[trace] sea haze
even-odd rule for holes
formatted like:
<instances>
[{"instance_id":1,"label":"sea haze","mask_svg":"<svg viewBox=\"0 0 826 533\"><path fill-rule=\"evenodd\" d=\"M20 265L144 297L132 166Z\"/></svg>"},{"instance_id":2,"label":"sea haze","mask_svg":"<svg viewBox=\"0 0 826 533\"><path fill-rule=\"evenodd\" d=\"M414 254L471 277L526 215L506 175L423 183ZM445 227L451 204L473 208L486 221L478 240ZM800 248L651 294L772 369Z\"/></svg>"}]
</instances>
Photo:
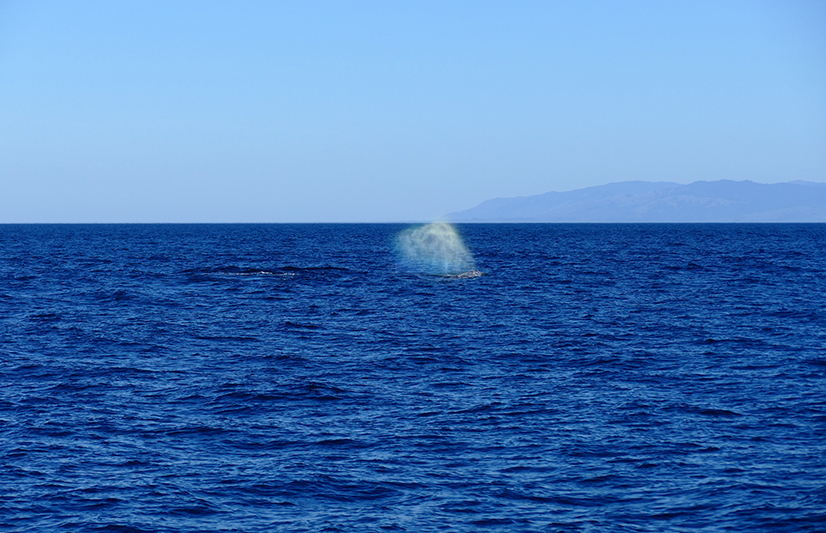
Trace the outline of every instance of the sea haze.
<instances>
[{"instance_id":1,"label":"sea haze","mask_svg":"<svg viewBox=\"0 0 826 533\"><path fill-rule=\"evenodd\" d=\"M0 236L0 530L20 532L523 531L824 531L826 522L826 224L716 224L468 224L429 233L401 225L2 225ZM475 270L473 276L427 272L399 251L424 250L434 234L455 240L445 248Z\"/></svg>"},{"instance_id":2,"label":"sea haze","mask_svg":"<svg viewBox=\"0 0 826 533\"><path fill-rule=\"evenodd\" d=\"M762 184L749 181L720 180L711 182L700 181L685 185L668 182L652 182L636 181L615 183L565 192L551 192L535 196L493 199L467 210L446 215L444 219L457 222L826 222L826 184L801 181L772 184Z\"/></svg>"}]
</instances>

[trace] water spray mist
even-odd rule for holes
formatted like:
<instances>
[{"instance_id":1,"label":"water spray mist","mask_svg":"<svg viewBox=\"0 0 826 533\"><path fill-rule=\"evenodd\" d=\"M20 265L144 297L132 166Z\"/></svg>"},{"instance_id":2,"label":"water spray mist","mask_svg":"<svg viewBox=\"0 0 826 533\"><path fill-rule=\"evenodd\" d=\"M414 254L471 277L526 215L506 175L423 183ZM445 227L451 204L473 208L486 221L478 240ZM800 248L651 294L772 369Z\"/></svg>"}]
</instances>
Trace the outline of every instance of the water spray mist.
<instances>
[{"instance_id":1,"label":"water spray mist","mask_svg":"<svg viewBox=\"0 0 826 533\"><path fill-rule=\"evenodd\" d=\"M454 228L448 223L439 222L403 231L396 236L396 250L399 257L406 266L412 270L434 275L465 277L474 277L480 275L479 271L475 270L475 263L472 255Z\"/></svg>"}]
</instances>

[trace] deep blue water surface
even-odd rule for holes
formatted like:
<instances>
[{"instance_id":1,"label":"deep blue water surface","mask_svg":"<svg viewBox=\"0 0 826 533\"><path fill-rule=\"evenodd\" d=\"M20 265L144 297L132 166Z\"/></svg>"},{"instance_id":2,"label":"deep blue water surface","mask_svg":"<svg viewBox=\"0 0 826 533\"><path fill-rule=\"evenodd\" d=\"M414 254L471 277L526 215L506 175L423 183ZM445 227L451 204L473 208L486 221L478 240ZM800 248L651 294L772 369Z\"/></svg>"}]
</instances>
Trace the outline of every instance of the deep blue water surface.
<instances>
[{"instance_id":1,"label":"deep blue water surface","mask_svg":"<svg viewBox=\"0 0 826 533\"><path fill-rule=\"evenodd\" d=\"M458 228L484 275L466 280L407 272L394 257L393 239L403 225L0 225L0 531L245 532L294 531L826 531L826 225L463 225Z\"/></svg>"}]
</instances>

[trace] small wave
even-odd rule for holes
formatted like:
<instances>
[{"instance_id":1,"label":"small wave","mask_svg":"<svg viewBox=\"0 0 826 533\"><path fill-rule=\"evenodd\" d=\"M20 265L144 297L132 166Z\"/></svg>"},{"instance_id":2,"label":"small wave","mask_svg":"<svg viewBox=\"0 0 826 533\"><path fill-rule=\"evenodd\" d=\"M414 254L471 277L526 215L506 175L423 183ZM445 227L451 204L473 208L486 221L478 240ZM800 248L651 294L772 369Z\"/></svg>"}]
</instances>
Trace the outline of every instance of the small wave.
<instances>
[{"instance_id":1,"label":"small wave","mask_svg":"<svg viewBox=\"0 0 826 533\"><path fill-rule=\"evenodd\" d=\"M286 266L278 269L283 272L312 272L335 271L346 271L349 269L342 267L330 266L310 267L306 267Z\"/></svg>"},{"instance_id":2,"label":"small wave","mask_svg":"<svg viewBox=\"0 0 826 533\"><path fill-rule=\"evenodd\" d=\"M234 265L214 267L205 267L193 268L184 270L184 273L194 275L221 275L244 276L294 276L307 273L321 273L329 271L346 271L346 268L331 266L323 266L301 267L289 265L276 268L242 267Z\"/></svg>"},{"instance_id":3,"label":"small wave","mask_svg":"<svg viewBox=\"0 0 826 533\"><path fill-rule=\"evenodd\" d=\"M469 279L479 277L484 273L478 270L474 269L459 274L449 275L443 276L445 277L457 279Z\"/></svg>"},{"instance_id":4,"label":"small wave","mask_svg":"<svg viewBox=\"0 0 826 533\"><path fill-rule=\"evenodd\" d=\"M237 275L275 275L279 273L273 270L250 267L226 266L228 267L207 268L191 269L186 272L191 273L218 274Z\"/></svg>"},{"instance_id":5,"label":"small wave","mask_svg":"<svg viewBox=\"0 0 826 533\"><path fill-rule=\"evenodd\" d=\"M287 328L298 329L319 329L322 327L316 324L306 323L300 323L289 321L285 321L283 325Z\"/></svg>"},{"instance_id":6,"label":"small wave","mask_svg":"<svg viewBox=\"0 0 826 533\"><path fill-rule=\"evenodd\" d=\"M246 336L221 336L199 335L195 334L191 336L200 340L223 342L224 341L259 341L258 337Z\"/></svg>"},{"instance_id":7,"label":"small wave","mask_svg":"<svg viewBox=\"0 0 826 533\"><path fill-rule=\"evenodd\" d=\"M47 322L58 321L62 319L58 314L54 313L42 313L38 314L30 315L29 319L33 321Z\"/></svg>"}]
</instances>

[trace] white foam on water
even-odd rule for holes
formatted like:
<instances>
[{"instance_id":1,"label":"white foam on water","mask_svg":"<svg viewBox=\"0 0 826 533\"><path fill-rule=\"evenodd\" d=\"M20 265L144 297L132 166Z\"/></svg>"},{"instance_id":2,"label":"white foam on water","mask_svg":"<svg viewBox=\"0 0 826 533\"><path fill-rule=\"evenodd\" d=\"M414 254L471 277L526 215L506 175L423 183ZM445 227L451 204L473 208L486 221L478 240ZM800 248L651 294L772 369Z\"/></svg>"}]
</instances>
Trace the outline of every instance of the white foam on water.
<instances>
[{"instance_id":1,"label":"white foam on water","mask_svg":"<svg viewBox=\"0 0 826 533\"><path fill-rule=\"evenodd\" d=\"M438 222L402 231L396 237L396 252L401 261L412 270L428 274L448 276L456 276L472 271L476 272L474 258L456 230L449 223Z\"/></svg>"}]
</instances>

